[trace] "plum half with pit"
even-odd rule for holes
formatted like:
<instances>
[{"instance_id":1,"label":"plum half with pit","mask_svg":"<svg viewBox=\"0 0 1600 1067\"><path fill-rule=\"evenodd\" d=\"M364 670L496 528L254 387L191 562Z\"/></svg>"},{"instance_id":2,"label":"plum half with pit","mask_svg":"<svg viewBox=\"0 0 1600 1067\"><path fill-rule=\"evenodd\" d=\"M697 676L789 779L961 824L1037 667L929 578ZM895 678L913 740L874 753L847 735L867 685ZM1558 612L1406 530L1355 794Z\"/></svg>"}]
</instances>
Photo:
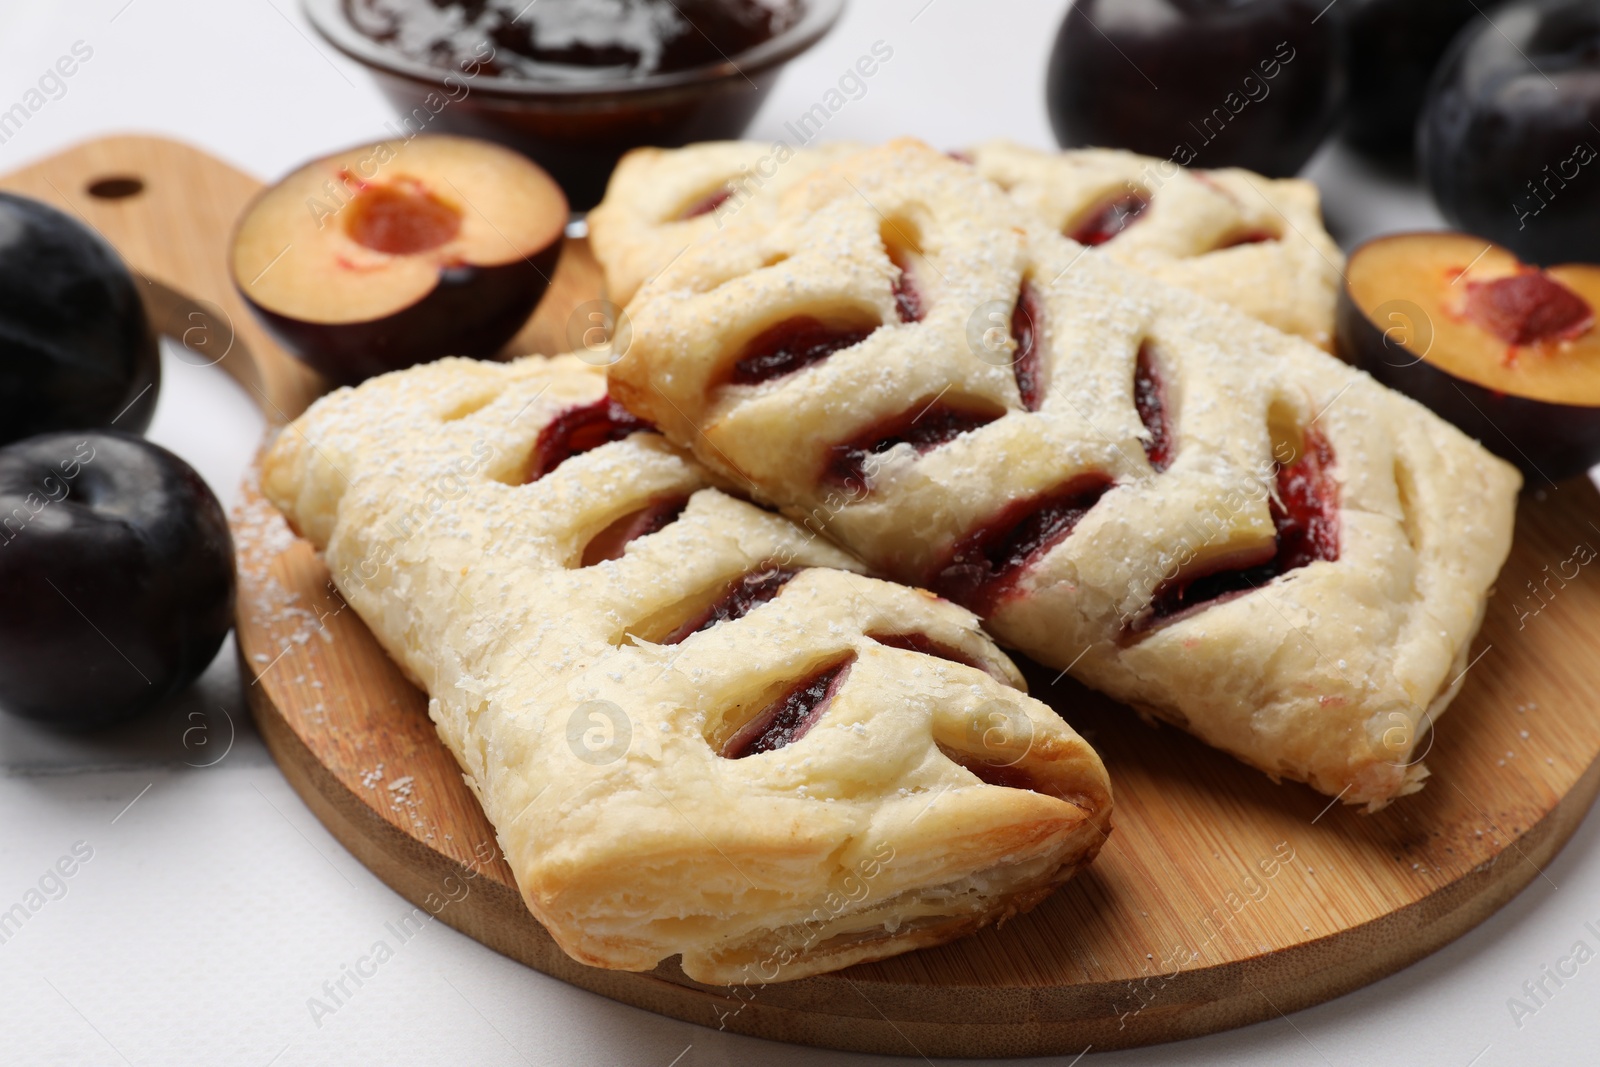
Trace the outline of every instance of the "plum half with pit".
<instances>
[{"instance_id":1,"label":"plum half with pit","mask_svg":"<svg viewBox=\"0 0 1600 1067\"><path fill-rule=\"evenodd\" d=\"M1512 252L1470 235L1445 231L1382 236L1358 248L1350 257L1336 317L1341 353L1380 381L1419 400L1537 480L1560 480L1600 462L1600 332L1595 319L1600 303L1600 265L1572 264L1540 269L1521 262Z\"/></svg>"},{"instance_id":2,"label":"plum half with pit","mask_svg":"<svg viewBox=\"0 0 1600 1067\"><path fill-rule=\"evenodd\" d=\"M1415 149L1417 125L1432 74L1454 38L1480 12L1475 0L1343 0L1347 97L1342 133L1347 142L1367 155L1398 162L1409 160Z\"/></svg>"},{"instance_id":3,"label":"plum half with pit","mask_svg":"<svg viewBox=\"0 0 1600 1067\"><path fill-rule=\"evenodd\" d=\"M0 709L62 727L92 727L136 715L187 686L207 667L233 622L235 555L222 506L196 472L179 457L143 439L111 430L42 434L0 448L0 624Z\"/></svg>"},{"instance_id":4,"label":"plum half with pit","mask_svg":"<svg viewBox=\"0 0 1600 1067\"><path fill-rule=\"evenodd\" d=\"M1600 246L1600 0L1517 0L1491 9L1490 17L1468 27L1455 41L1436 72L1418 130L1418 146L1423 175L1442 214L1454 226L1501 244L1529 262L1545 265L1594 259Z\"/></svg>"},{"instance_id":5,"label":"plum half with pit","mask_svg":"<svg viewBox=\"0 0 1600 1067\"><path fill-rule=\"evenodd\" d=\"M359 147L309 163L260 195L245 211L234 237L230 263L234 282L269 330L288 350L334 382L346 383L450 355L491 357L522 327L546 290L558 257L569 210L561 190L543 170L521 155L490 143L452 136L423 136Z\"/></svg>"},{"instance_id":6,"label":"plum half with pit","mask_svg":"<svg viewBox=\"0 0 1600 1067\"><path fill-rule=\"evenodd\" d=\"M153 415L160 379L159 349L132 274L107 242L73 217L32 199L0 191L0 444L50 430L111 426L141 434Z\"/></svg>"},{"instance_id":7,"label":"plum half with pit","mask_svg":"<svg viewBox=\"0 0 1600 1067\"><path fill-rule=\"evenodd\" d=\"M1273 177L1297 174L1332 129L1343 95L1339 11L1317 0L1076 0L1063 21L1049 61L1046 92L1050 117L1058 142L1065 147L1115 147L1169 159L1183 166L1247 168Z\"/></svg>"}]
</instances>

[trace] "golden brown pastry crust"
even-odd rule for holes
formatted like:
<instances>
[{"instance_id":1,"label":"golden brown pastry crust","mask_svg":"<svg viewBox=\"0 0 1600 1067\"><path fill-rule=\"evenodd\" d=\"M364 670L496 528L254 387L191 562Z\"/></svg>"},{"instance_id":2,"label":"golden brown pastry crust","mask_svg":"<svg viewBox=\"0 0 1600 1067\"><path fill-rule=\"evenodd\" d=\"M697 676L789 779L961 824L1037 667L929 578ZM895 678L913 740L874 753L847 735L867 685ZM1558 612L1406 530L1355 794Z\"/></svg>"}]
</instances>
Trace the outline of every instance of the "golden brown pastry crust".
<instances>
[{"instance_id":1,"label":"golden brown pastry crust","mask_svg":"<svg viewBox=\"0 0 1600 1067\"><path fill-rule=\"evenodd\" d=\"M572 357L530 358L506 365L452 359L385 376L326 396L279 436L262 466L264 492L324 554L337 586L395 660L430 694L429 712L483 805L530 909L572 957L592 965L640 970L680 952L687 975L706 982L784 981L944 941L1030 906L1095 855L1109 827L1110 789L1098 756L1053 711L1021 692L1021 678L966 611L925 593L863 576L860 563L796 525L719 491L706 471L655 433L638 432L573 455L530 484L521 484L567 417L606 401L604 376ZM786 746L733 759L713 745L820 665L850 663L812 729ZM658 643L742 576L777 565L800 569L771 600L672 643ZM645 504L686 497L685 510L665 527L629 542L618 558L581 566L590 540ZM920 634L962 663L893 645L891 637ZM1034 789L988 785L958 759L991 779L1026 780Z\"/></svg>"},{"instance_id":2,"label":"golden brown pastry crust","mask_svg":"<svg viewBox=\"0 0 1600 1067\"><path fill-rule=\"evenodd\" d=\"M632 348L611 370L613 394L725 475L747 480L794 515L821 515L830 536L902 580L933 581L958 547L1008 511L1090 478L1106 489L1067 536L1040 553L987 612L987 626L1002 640L1267 771L1374 808L1419 787L1427 770L1412 758L1419 740L1455 693L1489 588L1510 546L1517 473L1430 412L1303 342L1187 292L1162 285L1068 241L965 167L912 140L852 156L793 188L761 219L738 219L685 253L634 299ZM1331 447L1328 498L1336 498L1337 559L1317 558L1254 590L1148 626L1158 594L1276 550L1280 463L1318 452L1313 440ZM974 405L1001 416L929 450L898 444L876 454L866 493L841 495L826 476L838 448L935 403ZM729 380L748 343L776 324L804 317L881 323L860 342L777 379L744 385ZM1005 331L1026 280L1042 311L1040 410L1025 410L1016 370L984 338ZM1175 451L1164 473L1146 455L1154 439L1134 397L1141 351L1160 370ZM902 322L895 289L903 279L884 242L912 238L919 254L909 266L924 308L922 321Z\"/></svg>"}]
</instances>

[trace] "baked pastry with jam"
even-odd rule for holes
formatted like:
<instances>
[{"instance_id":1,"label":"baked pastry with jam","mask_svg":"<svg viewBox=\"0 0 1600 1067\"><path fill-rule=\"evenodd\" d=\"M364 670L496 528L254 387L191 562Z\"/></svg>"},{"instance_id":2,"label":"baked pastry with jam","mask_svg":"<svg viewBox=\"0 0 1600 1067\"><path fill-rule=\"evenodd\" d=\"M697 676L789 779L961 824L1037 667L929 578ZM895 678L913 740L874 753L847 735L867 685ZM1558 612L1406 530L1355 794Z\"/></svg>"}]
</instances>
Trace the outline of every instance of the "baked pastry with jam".
<instances>
[{"instance_id":1,"label":"baked pastry with jam","mask_svg":"<svg viewBox=\"0 0 1600 1067\"><path fill-rule=\"evenodd\" d=\"M336 586L392 657L429 696L429 713L483 806L529 908L566 952L589 965L642 971L677 953L688 977L711 983L784 981L947 941L1031 907L1093 858L1108 832L1112 793L1099 757L1055 712L1026 695L1019 674L965 609L924 592L866 576L862 563L801 526L722 491L719 479L608 398L604 375L571 356L500 364L451 359L382 376L326 396L279 435L262 465L264 493L324 555Z\"/></svg>"},{"instance_id":2,"label":"baked pastry with jam","mask_svg":"<svg viewBox=\"0 0 1600 1067\"><path fill-rule=\"evenodd\" d=\"M1330 349L1343 255L1323 227L1316 185L1300 179L1273 180L1245 170L1186 170L1172 162L1118 150L1093 149L1045 152L998 140L955 154L1056 230L1140 272L1230 305L1275 327ZM693 242L716 231L738 214L770 215L784 190L863 147L847 142L802 149L748 142L716 142L676 149L640 148L626 155L613 174L605 200L590 215L592 245L605 271L610 298L622 304Z\"/></svg>"},{"instance_id":3,"label":"baked pastry with jam","mask_svg":"<svg viewBox=\"0 0 1600 1067\"><path fill-rule=\"evenodd\" d=\"M631 303L632 346L610 370L612 395L720 473L816 525L878 570L971 607L1000 641L1265 770L1373 810L1423 785L1419 743L1460 687L1490 587L1509 549L1519 475L1442 419L1305 342L1226 307L1091 254L963 163L906 139L850 156L794 185L758 217L741 214L684 252Z\"/></svg>"}]
</instances>

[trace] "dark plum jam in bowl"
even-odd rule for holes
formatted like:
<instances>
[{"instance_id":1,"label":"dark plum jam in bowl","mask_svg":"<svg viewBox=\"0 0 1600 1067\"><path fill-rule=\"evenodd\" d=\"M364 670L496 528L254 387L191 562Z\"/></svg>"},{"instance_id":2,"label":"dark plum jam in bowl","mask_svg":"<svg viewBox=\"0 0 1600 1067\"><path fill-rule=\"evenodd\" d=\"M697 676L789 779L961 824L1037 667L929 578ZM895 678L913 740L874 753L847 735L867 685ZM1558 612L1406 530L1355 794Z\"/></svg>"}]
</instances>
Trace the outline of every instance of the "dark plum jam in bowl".
<instances>
[{"instance_id":1,"label":"dark plum jam in bowl","mask_svg":"<svg viewBox=\"0 0 1600 1067\"><path fill-rule=\"evenodd\" d=\"M698 141L739 138L772 88L783 65L821 39L839 18L845 0L537 0L302 0L311 23L332 45L366 66L400 114L392 136L442 132L477 137L503 144L529 156L558 180L575 211L597 204L618 158L629 149L644 145L674 147Z\"/></svg>"}]
</instances>

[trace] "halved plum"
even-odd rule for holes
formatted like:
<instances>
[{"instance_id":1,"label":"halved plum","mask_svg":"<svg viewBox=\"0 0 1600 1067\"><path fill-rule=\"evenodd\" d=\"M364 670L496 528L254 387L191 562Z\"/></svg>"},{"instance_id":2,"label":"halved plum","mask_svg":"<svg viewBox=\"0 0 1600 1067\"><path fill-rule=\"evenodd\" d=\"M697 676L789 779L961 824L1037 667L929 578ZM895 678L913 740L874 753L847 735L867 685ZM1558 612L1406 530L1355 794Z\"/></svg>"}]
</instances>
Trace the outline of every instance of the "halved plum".
<instances>
[{"instance_id":1,"label":"halved plum","mask_svg":"<svg viewBox=\"0 0 1600 1067\"><path fill-rule=\"evenodd\" d=\"M522 327L546 289L558 257L568 212L563 193L544 171L521 155L495 145L459 137L423 136L363 146L310 162L261 194L246 210L234 235L230 264L235 284L267 327L289 351L332 380L345 383L449 355L491 357Z\"/></svg>"},{"instance_id":2,"label":"halved plum","mask_svg":"<svg viewBox=\"0 0 1600 1067\"><path fill-rule=\"evenodd\" d=\"M1540 269L1521 263L1511 252L1480 238L1448 231L1384 236L1359 247L1350 259L1337 317L1338 342L1345 357L1388 386L1411 395L1532 476L1556 480L1579 473L1600 460L1600 334L1594 312L1600 305L1600 265L1576 264Z\"/></svg>"}]
</instances>

